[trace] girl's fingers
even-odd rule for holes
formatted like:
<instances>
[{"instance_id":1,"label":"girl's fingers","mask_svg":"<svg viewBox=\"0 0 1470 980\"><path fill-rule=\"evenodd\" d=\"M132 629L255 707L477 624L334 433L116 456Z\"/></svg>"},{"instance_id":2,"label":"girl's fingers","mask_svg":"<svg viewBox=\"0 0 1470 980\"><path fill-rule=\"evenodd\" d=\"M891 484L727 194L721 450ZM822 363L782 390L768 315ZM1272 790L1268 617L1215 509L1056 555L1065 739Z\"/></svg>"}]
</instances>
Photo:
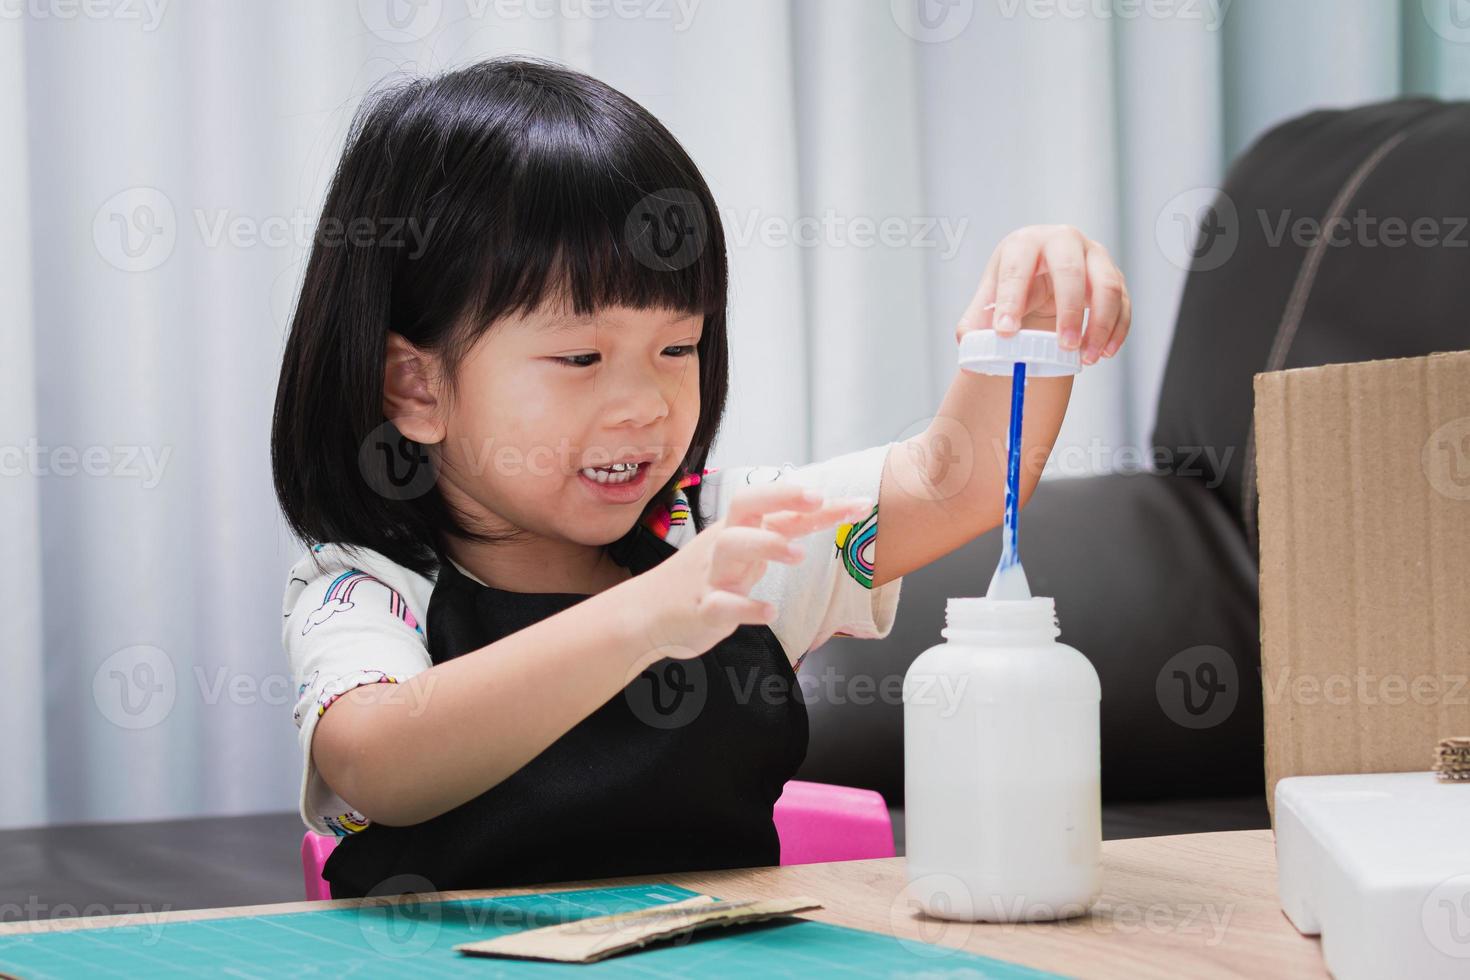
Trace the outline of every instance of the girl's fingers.
<instances>
[{"instance_id":1,"label":"girl's fingers","mask_svg":"<svg viewBox=\"0 0 1470 980\"><path fill-rule=\"evenodd\" d=\"M820 491L807 488L793 481L776 480L743 488L735 494L723 522L729 527L760 527L765 514L775 510L812 511L821 506L823 497Z\"/></svg>"},{"instance_id":2,"label":"girl's fingers","mask_svg":"<svg viewBox=\"0 0 1470 980\"><path fill-rule=\"evenodd\" d=\"M1002 244L1002 253L998 259L995 307L993 314L993 324L998 334L1013 335L1020 327L1041 252L1037 239L1029 235L1017 235L1006 239Z\"/></svg>"},{"instance_id":3,"label":"girl's fingers","mask_svg":"<svg viewBox=\"0 0 1470 980\"><path fill-rule=\"evenodd\" d=\"M807 513L788 511L767 514L764 527L726 527L715 541L710 558L709 580L712 587L745 594L762 578L769 561L797 564L804 559L806 551L792 540L846 520L858 520L872 510L873 501L865 496L830 499L817 510Z\"/></svg>"},{"instance_id":4,"label":"girl's fingers","mask_svg":"<svg viewBox=\"0 0 1470 980\"><path fill-rule=\"evenodd\" d=\"M1087 334L1082 347L1082 360L1085 365L1094 364L1111 341L1123 309L1123 278L1104 247L1093 242L1086 255L1088 288L1091 300L1091 306Z\"/></svg>"},{"instance_id":5,"label":"girl's fingers","mask_svg":"<svg viewBox=\"0 0 1470 980\"><path fill-rule=\"evenodd\" d=\"M715 590L705 594L697 611L702 621L729 624L732 628L741 624L768 624L774 620L776 610L774 604L766 601L752 599L747 596L722 590Z\"/></svg>"},{"instance_id":6,"label":"girl's fingers","mask_svg":"<svg viewBox=\"0 0 1470 980\"><path fill-rule=\"evenodd\" d=\"M1121 310L1118 321L1111 338L1103 349L1103 356L1110 357L1115 355L1126 337L1131 326L1131 315L1132 309L1131 298L1125 285L1122 293L1121 302Z\"/></svg>"},{"instance_id":7,"label":"girl's fingers","mask_svg":"<svg viewBox=\"0 0 1470 980\"><path fill-rule=\"evenodd\" d=\"M1023 229L1005 237L992 253L978 288L956 326L957 342L970 330L990 328L1007 337L1023 327L1027 314L1053 311L1055 328L1062 349L1080 351L1085 365L1116 353L1131 323L1131 305L1122 276L1106 249L1069 226Z\"/></svg>"},{"instance_id":8,"label":"girl's fingers","mask_svg":"<svg viewBox=\"0 0 1470 980\"><path fill-rule=\"evenodd\" d=\"M960 319L956 329L956 337L957 341L964 333L979 329L988 329L992 327L1001 246L999 244L992 252L976 293Z\"/></svg>"},{"instance_id":9,"label":"girl's fingers","mask_svg":"<svg viewBox=\"0 0 1470 980\"><path fill-rule=\"evenodd\" d=\"M765 526L779 532L789 538L799 538L818 530L863 517L872 509L874 501L870 497L831 498L817 510L806 513L783 512L767 515Z\"/></svg>"},{"instance_id":10,"label":"girl's fingers","mask_svg":"<svg viewBox=\"0 0 1470 980\"><path fill-rule=\"evenodd\" d=\"M726 562L773 561L801 560L800 550L784 535L772 529L748 527L727 527L715 542L711 561L717 564Z\"/></svg>"},{"instance_id":11,"label":"girl's fingers","mask_svg":"<svg viewBox=\"0 0 1470 980\"><path fill-rule=\"evenodd\" d=\"M1060 346L1067 350L1076 349L1082 341L1083 317L1087 302L1087 281L1088 271L1084 241L1080 233L1072 231L1052 235L1047 238L1042 253L1052 284L1058 338Z\"/></svg>"},{"instance_id":12,"label":"girl's fingers","mask_svg":"<svg viewBox=\"0 0 1470 980\"><path fill-rule=\"evenodd\" d=\"M784 536L772 530L748 527L727 527L715 541L710 558L709 582L714 588L746 593L764 573L766 561L775 561L792 564L801 560L804 553Z\"/></svg>"}]
</instances>

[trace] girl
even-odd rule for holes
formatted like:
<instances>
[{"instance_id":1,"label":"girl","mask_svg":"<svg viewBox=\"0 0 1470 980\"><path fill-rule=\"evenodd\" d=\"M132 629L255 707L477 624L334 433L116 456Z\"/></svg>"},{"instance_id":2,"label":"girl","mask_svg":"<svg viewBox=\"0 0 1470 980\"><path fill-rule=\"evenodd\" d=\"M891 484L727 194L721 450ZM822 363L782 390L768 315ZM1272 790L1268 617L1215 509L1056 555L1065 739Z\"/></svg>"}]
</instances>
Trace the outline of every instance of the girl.
<instances>
[{"instance_id":1,"label":"girl","mask_svg":"<svg viewBox=\"0 0 1470 980\"><path fill-rule=\"evenodd\" d=\"M670 133L635 102L596 80L545 62L500 58L379 94L359 112L329 191L284 354L271 439L275 485L289 527L311 547L288 573L282 638L300 689L294 714L303 751L300 815L312 830L344 837L323 869L335 898L779 863L771 808L807 751L807 715L794 675L803 655L834 635L879 638L891 631L903 576L999 523L1009 382L959 372L933 424L921 435L807 466L705 468L727 391L725 246L716 206L694 165ZM1002 241L958 330L1050 325L1089 362L1115 353L1128 327L1127 291L1106 252L1070 228L1031 228ZM1071 385L1066 379L1038 379L1028 400L1026 497L1056 436Z\"/></svg>"}]
</instances>

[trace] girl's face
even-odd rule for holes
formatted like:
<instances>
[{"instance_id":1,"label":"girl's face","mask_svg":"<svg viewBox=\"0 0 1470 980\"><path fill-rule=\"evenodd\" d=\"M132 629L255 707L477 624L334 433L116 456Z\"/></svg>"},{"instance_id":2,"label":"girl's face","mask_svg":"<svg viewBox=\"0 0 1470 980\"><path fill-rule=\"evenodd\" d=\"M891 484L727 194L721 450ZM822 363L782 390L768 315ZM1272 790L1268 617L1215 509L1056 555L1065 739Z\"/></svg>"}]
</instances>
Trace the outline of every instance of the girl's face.
<instances>
[{"instance_id":1,"label":"girl's face","mask_svg":"<svg viewBox=\"0 0 1470 980\"><path fill-rule=\"evenodd\" d=\"M699 417L700 391L697 345L703 328L703 314L611 307L583 317L545 306L531 315L503 319L476 342L461 365L456 396L443 419L445 439L435 447L442 491L476 523L502 530L505 523L541 536L600 546L618 539L632 527L652 495L670 479L685 456ZM596 469L621 461L631 464L624 473Z\"/></svg>"}]
</instances>

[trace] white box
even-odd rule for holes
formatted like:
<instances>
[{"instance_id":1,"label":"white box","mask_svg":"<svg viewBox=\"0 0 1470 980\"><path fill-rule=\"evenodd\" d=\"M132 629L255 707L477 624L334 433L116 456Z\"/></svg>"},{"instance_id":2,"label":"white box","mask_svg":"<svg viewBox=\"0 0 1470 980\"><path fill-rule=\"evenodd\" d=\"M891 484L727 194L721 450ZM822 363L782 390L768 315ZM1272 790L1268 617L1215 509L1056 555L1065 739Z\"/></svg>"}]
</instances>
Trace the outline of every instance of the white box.
<instances>
[{"instance_id":1,"label":"white box","mask_svg":"<svg viewBox=\"0 0 1470 980\"><path fill-rule=\"evenodd\" d=\"M1470 783L1445 783L1429 772L1301 776L1282 778L1275 787L1275 826L1279 895L1284 912L1300 932L1320 936L1325 965L1336 980L1463 980L1470 977Z\"/></svg>"}]
</instances>

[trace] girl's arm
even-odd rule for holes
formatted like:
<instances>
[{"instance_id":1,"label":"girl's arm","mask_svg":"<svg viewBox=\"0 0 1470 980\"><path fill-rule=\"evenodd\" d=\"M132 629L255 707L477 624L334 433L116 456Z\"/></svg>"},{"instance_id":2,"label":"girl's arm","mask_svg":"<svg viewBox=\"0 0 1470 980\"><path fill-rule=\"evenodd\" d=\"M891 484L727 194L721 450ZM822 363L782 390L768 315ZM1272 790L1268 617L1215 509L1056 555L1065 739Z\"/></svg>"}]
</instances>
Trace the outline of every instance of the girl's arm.
<instances>
[{"instance_id":1,"label":"girl's arm","mask_svg":"<svg viewBox=\"0 0 1470 980\"><path fill-rule=\"evenodd\" d=\"M895 447L885 466L879 500L882 532L874 550L874 588L903 576L964 545L1002 522L1010 403L1010 379L958 370L936 415L924 431ZM1131 322L1131 303L1121 274L1103 247L1067 226L1026 227L1006 237L994 251L977 292L956 330L957 340L970 330L992 328L1007 336L1021 328L1056 329L1063 349L1080 349L1084 366L1114 355L1124 340ZM1037 484L1064 417L1074 379L1067 377L1028 380L1022 440L1020 503L1024 505ZM1090 309L1083 337L1084 309Z\"/></svg>"},{"instance_id":2,"label":"girl's arm","mask_svg":"<svg viewBox=\"0 0 1470 980\"><path fill-rule=\"evenodd\" d=\"M666 657L685 659L700 655L744 623L768 623L775 617L773 605L748 596L770 561L796 563L804 553L791 541L871 507L873 501L829 500L796 484L775 483L742 489L733 499L729 511L656 567L484 647L423 670L400 683L359 686L337 698L317 722L311 748L317 771L336 794L372 821L396 826L422 822L476 797L517 771L573 726L616 695L646 667Z\"/></svg>"},{"instance_id":3,"label":"girl's arm","mask_svg":"<svg viewBox=\"0 0 1470 980\"><path fill-rule=\"evenodd\" d=\"M874 588L931 563L1000 524L1003 518L1008 424L1010 413L1010 379L960 370L949 388L937 414L924 431L894 446L885 466L879 505L881 533L874 555ZM1027 384L1022 443L1020 501L1023 507L1035 488L1065 413L1073 378L1032 378Z\"/></svg>"},{"instance_id":4,"label":"girl's arm","mask_svg":"<svg viewBox=\"0 0 1470 980\"><path fill-rule=\"evenodd\" d=\"M357 687L338 698L319 720L310 748L319 774L336 793L371 820L389 825L409 825L429 819L473 798L506 778L623 688L655 659L626 590L632 579L480 649L433 666L398 684Z\"/></svg>"}]
</instances>

